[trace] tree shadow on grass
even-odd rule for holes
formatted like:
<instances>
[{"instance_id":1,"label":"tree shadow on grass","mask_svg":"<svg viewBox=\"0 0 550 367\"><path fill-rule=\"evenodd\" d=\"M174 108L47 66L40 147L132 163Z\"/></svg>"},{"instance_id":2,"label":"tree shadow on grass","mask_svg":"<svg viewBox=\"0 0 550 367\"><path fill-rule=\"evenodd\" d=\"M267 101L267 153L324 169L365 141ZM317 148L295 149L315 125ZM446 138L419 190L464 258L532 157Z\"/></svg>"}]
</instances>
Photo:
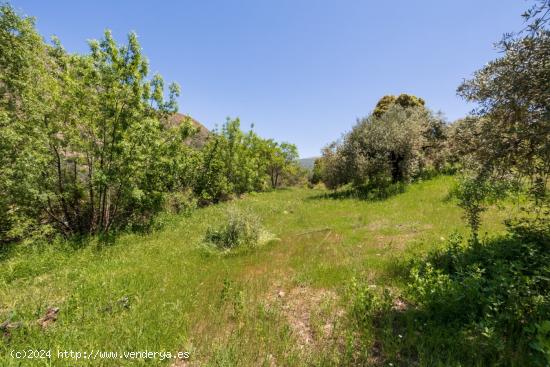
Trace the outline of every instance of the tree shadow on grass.
<instances>
[{"instance_id":1,"label":"tree shadow on grass","mask_svg":"<svg viewBox=\"0 0 550 367\"><path fill-rule=\"evenodd\" d=\"M366 185L359 187L349 187L339 190L335 190L331 192L314 195L307 198L307 200L336 200L353 199L367 201L382 201L394 196L404 193L406 190L406 184L402 183L397 183L383 187L379 187L372 185Z\"/></svg>"},{"instance_id":2,"label":"tree shadow on grass","mask_svg":"<svg viewBox=\"0 0 550 367\"><path fill-rule=\"evenodd\" d=\"M391 272L404 278L407 285L403 298L397 297L388 290L382 291L365 286L356 289L351 313L355 328L363 340L358 347L364 349L365 362L375 365L387 365L391 363L395 366L422 365L464 365L543 366L548 365L550 333L550 250L550 228L547 220L539 223L519 224L510 227L507 235L487 239L482 243L465 242L457 235L453 236L446 247L435 250L423 258L397 264Z\"/></svg>"},{"instance_id":3,"label":"tree shadow on grass","mask_svg":"<svg viewBox=\"0 0 550 367\"><path fill-rule=\"evenodd\" d=\"M115 244L117 239L123 234L130 232L116 231L110 231L112 232L89 235L73 235L69 237L64 237L60 236L52 239L40 239L33 242L27 243L20 241L16 241L0 244L0 264L9 260L15 257L25 256L29 254L39 254L44 251L53 250L60 252L70 253L82 250L86 248L93 247L95 251L100 251ZM140 233L138 230L131 233Z\"/></svg>"},{"instance_id":4,"label":"tree shadow on grass","mask_svg":"<svg viewBox=\"0 0 550 367\"><path fill-rule=\"evenodd\" d=\"M0 243L0 263L1 263L9 258L15 254L15 252L16 248L14 243L10 242L5 242L7 243Z\"/></svg>"}]
</instances>

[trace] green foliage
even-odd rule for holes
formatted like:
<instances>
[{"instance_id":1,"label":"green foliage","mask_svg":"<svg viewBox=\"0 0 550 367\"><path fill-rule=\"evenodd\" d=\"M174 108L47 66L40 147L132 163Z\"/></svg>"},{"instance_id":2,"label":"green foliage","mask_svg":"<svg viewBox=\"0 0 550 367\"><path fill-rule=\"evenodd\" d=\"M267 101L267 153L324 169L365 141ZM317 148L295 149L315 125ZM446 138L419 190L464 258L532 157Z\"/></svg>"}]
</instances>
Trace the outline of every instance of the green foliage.
<instances>
[{"instance_id":1,"label":"green foliage","mask_svg":"<svg viewBox=\"0 0 550 367\"><path fill-rule=\"evenodd\" d=\"M33 18L20 17L8 4L0 6L0 242L46 238L61 234L66 237L102 233L124 228L148 228L156 214L168 205L177 211L186 205L179 199L193 191L200 204L212 203L247 192L265 190L271 181L273 188L281 185L280 177L295 171L296 146L262 139L252 132L243 133L238 120L228 121L220 131L212 134L204 149L189 145L190 137L197 132L188 119L174 125L170 120L177 111L179 88L175 83L166 87L160 74L149 76L148 64L135 35L130 33L126 45L118 45L108 30L101 40L89 41L90 53L83 55L67 53L56 38L51 46L46 44L35 30Z\"/></svg>"},{"instance_id":2,"label":"green foliage","mask_svg":"<svg viewBox=\"0 0 550 367\"><path fill-rule=\"evenodd\" d=\"M1 109L3 117L1 133L3 163L0 167L2 206L8 208L2 237L9 240L23 237L24 232L42 233L49 227L65 235L105 232L131 224L146 225L152 216L162 208L163 193L174 186L181 162L181 145L191 131L185 126L169 129L162 124L177 108L175 101L179 89L175 84L169 87L170 95L168 101L163 98L164 83L158 74L148 79L148 67L135 34L130 34L126 45L118 46L108 30L101 41L90 41L90 55L72 55L67 53L56 39L52 47L44 44L29 18L19 18L9 6L3 6L0 24L3 45L15 44L19 45L4 54L0 85L4 87ZM164 171L174 174L163 180Z\"/></svg>"},{"instance_id":3,"label":"green foliage","mask_svg":"<svg viewBox=\"0 0 550 367\"><path fill-rule=\"evenodd\" d=\"M313 185L317 184L321 182L324 168L323 165L323 161L321 158L317 158L314 162L313 168L310 177L310 181Z\"/></svg>"},{"instance_id":4,"label":"green foliage","mask_svg":"<svg viewBox=\"0 0 550 367\"><path fill-rule=\"evenodd\" d=\"M39 221L34 218L39 209L33 203L35 194L32 190L40 179L38 169L27 172L34 167L40 168L46 163L43 156L45 148L35 143L41 139L41 132L38 122L41 112L49 110L46 90L56 81L46 71L53 64L48 56L48 50L34 29L34 19L19 17L10 6L4 4L0 6L0 214L0 242L7 241L19 237L22 232L32 237L44 233L49 233L51 229L38 228ZM22 208L14 206L10 198L16 194L23 204Z\"/></svg>"},{"instance_id":5,"label":"green foliage","mask_svg":"<svg viewBox=\"0 0 550 367\"><path fill-rule=\"evenodd\" d=\"M519 227L511 226L509 236L489 240L480 246L470 246L462 244L460 238L455 237L444 251L432 253L425 262L420 262L414 266L411 275L412 282L408 293L412 301L428 312L427 317L433 321L453 324L480 339L491 349L522 350L526 357L530 354L528 347L534 336L533 327L545 321L550 313L550 256L550 224L547 220L538 227L523 224Z\"/></svg>"},{"instance_id":6,"label":"green foliage","mask_svg":"<svg viewBox=\"0 0 550 367\"><path fill-rule=\"evenodd\" d=\"M489 239L478 245L463 241L457 233L451 237L445 247L431 251L427 257L414 260L411 265L403 300L380 293L373 289L360 286L352 299L352 314L355 327L385 346L383 353L386 359L406 364L414 360L419 361L421 365L471 365L480 363L484 365L545 365L550 362L548 344L548 316L550 312L550 224L547 218L537 222L525 221L511 225L507 235ZM396 334L401 335L403 340L395 341Z\"/></svg>"},{"instance_id":7,"label":"green foliage","mask_svg":"<svg viewBox=\"0 0 550 367\"><path fill-rule=\"evenodd\" d=\"M350 181L350 174L347 166L347 162L344 160L340 149L336 142L335 142L323 148L322 153L322 157L318 159L318 167L320 171L321 180L327 188L334 190Z\"/></svg>"},{"instance_id":8,"label":"green foliage","mask_svg":"<svg viewBox=\"0 0 550 367\"><path fill-rule=\"evenodd\" d=\"M395 104L399 105L404 108L424 107L425 106L425 102L422 98L407 94L400 94L395 101Z\"/></svg>"},{"instance_id":9,"label":"green foliage","mask_svg":"<svg viewBox=\"0 0 550 367\"><path fill-rule=\"evenodd\" d=\"M398 105L404 108L419 107L424 107L425 101L421 98L417 97L413 95L406 94L402 94L397 97L390 95L383 96L377 103L373 112L374 117L380 117L390 109L394 105Z\"/></svg>"},{"instance_id":10,"label":"green foliage","mask_svg":"<svg viewBox=\"0 0 550 367\"><path fill-rule=\"evenodd\" d=\"M272 141L269 141L269 151L268 169L270 176L272 188L277 188L280 184L280 179L283 174L292 174L291 170L298 171L299 167L297 163L298 157L298 152L296 146L285 142L278 144Z\"/></svg>"},{"instance_id":11,"label":"green foliage","mask_svg":"<svg viewBox=\"0 0 550 367\"><path fill-rule=\"evenodd\" d=\"M373 114L359 121L341 142L332 144L323 150L323 156L319 162L317 169L327 187L334 188L350 183L356 188L381 188L393 184L408 182L423 175L428 170L440 170L445 166L446 158L442 148L446 142L445 125L441 116L434 115L413 98L399 96L396 100L402 103L392 103L385 112L379 116Z\"/></svg>"},{"instance_id":12,"label":"green foliage","mask_svg":"<svg viewBox=\"0 0 550 367\"><path fill-rule=\"evenodd\" d=\"M389 108L395 104L396 98L395 96L391 95L386 95L381 98L377 103L373 111L373 115L377 117L380 117L389 110Z\"/></svg>"},{"instance_id":13,"label":"green foliage","mask_svg":"<svg viewBox=\"0 0 550 367\"><path fill-rule=\"evenodd\" d=\"M481 214L487 209L487 205L502 199L510 192L517 189L512 186L510 181L505 180L499 181L494 181L485 179L479 176L471 176L463 175L458 183L453 189L450 194L458 200L458 205L464 210L466 219L471 230L472 242L478 243L478 233L481 223Z\"/></svg>"},{"instance_id":14,"label":"green foliage","mask_svg":"<svg viewBox=\"0 0 550 367\"><path fill-rule=\"evenodd\" d=\"M172 192L166 195L165 206L166 211L170 213L190 215L193 210L197 208L197 200L190 190L186 191L180 191Z\"/></svg>"},{"instance_id":15,"label":"green foliage","mask_svg":"<svg viewBox=\"0 0 550 367\"><path fill-rule=\"evenodd\" d=\"M211 227L208 228L205 236L205 241L213 244L217 247L221 249L229 250L237 248L246 247L251 248L257 246L259 243L262 230L259 220L259 218L249 213L243 212L233 208L227 212L226 222L220 227L215 228Z\"/></svg>"},{"instance_id":16,"label":"green foliage","mask_svg":"<svg viewBox=\"0 0 550 367\"><path fill-rule=\"evenodd\" d=\"M232 120L228 119L219 132L214 131L200 153L199 174L194 185L194 190L201 204L206 204L226 200L233 194L240 195L247 192L265 190L269 187L275 188L281 186L283 177L289 177L298 172L298 154L295 146L284 142L279 144L271 139L263 139L256 134L252 130L246 133L241 130L239 119ZM288 184L295 183L287 179Z\"/></svg>"},{"instance_id":17,"label":"green foliage","mask_svg":"<svg viewBox=\"0 0 550 367\"><path fill-rule=\"evenodd\" d=\"M548 179L550 175L550 146L548 142L550 119L550 101L547 94L550 89L550 69L547 61L550 57L550 30L548 30L548 20L550 5L549 1L542 1L523 16L530 22L525 31L515 35L507 35L499 45L502 51L502 56L492 61L474 74L474 78L463 83L458 89L458 93L468 101L479 103L476 114L479 118L469 120L466 126L476 131L469 134L465 143L470 146L467 158L472 169L486 176L490 175L499 179L506 175L525 179L531 187L532 199L539 203L547 199Z\"/></svg>"}]
</instances>

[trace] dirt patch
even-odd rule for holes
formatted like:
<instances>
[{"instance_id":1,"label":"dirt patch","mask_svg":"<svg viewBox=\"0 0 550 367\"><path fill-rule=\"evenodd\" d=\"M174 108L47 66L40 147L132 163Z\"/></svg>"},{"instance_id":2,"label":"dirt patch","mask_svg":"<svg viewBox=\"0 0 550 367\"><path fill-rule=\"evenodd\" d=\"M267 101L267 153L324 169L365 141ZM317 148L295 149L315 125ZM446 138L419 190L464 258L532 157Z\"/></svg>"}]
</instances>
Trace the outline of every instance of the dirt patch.
<instances>
[{"instance_id":1,"label":"dirt patch","mask_svg":"<svg viewBox=\"0 0 550 367\"><path fill-rule=\"evenodd\" d=\"M196 361L192 361L188 359L178 359L172 363L171 367L198 367L201 365L200 363Z\"/></svg>"},{"instance_id":2,"label":"dirt patch","mask_svg":"<svg viewBox=\"0 0 550 367\"><path fill-rule=\"evenodd\" d=\"M404 233L406 234L388 235L379 235L375 237L375 246L379 248L394 249L403 250L410 241L414 239L418 235L415 233Z\"/></svg>"},{"instance_id":3,"label":"dirt patch","mask_svg":"<svg viewBox=\"0 0 550 367\"><path fill-rule=\"evenodd\" d=\"M343 311L337 307L338 296L332 291L324 289L316 289L303 286L299 286L288 291L277 289L271 292L270 303L278 305L281 310L298 341L301 349L307 349L320 347L335 336L335 332L336 326L339 320L343 315Z\"/></svg>"},{"instance_id":4,"label":"dirt patch","mask_svg":"<svg viewBox=\"0 0 550 367\"><path fill-rule=\"evenodd\" d=\"M388 221L386 220L377 220L372 222L371 222L366 226L369 231L377 231L386 228L388 225Z\"/></svg>"},{"instance_id":5,"label":"dirt patch","mask_svg":"<svg viewBox=\"0 0 550 367\"><path fill-rule=\"evenodd\" d=\"M59 308L56 307L52 307L47 309L45 316L38 320L37 321L38 323L42 328L46 328L53 324L57 320L59 311Z\"/></svg>"},{"instance_id":6,"label":"dirt patch","mask_svg":"<svg viewBox=\"0 0 550 367\"><path fill-rule=\"evenodd\" d=\"M412 222L410 223L405 223L397 224L396 223L395 228L401 231L413 232L414 233L432 229L434 225L430 224L422 224L418 222Z\"/></svg>"},{"instance_id":7,"label":"dirt patch","mask_svg":"<svg viewBox=\"0 0 550 367\"><path fill-rule=\"evenodd\" d=\"M392 310L400 312L403 312L407 310L408 309L408 305L403 299L398 297L393 302L392 306Z\"/></svg>"}]
</instances>

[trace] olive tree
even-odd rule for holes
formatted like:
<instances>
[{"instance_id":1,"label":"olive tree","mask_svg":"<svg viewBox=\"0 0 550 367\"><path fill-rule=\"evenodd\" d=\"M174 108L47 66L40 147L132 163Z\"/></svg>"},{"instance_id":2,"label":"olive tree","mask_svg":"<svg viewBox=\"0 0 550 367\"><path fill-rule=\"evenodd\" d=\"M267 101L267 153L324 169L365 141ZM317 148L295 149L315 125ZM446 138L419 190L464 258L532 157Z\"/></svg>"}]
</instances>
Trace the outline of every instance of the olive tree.
<instances>
[{"instance_id":1,"label":"olive tree","mask_svg":"<svg viewBox=\"0 0 550 367\"><path fill-rule=\"evenodd\" d=\"M470 208L477 210L495 190L486 190L477 195L466 195L473 187L469 182L476 182L476 187L502 187L504 182L513 188L521 188L527 186L529 195L537 213L542 213L547 217L548 196L547 192L550 169L550 34L548 27L550 8L550 1L542 0L522 15L529 22L524 30L516 34L507 34L499 44L502 56L490 62L480 70L476 71L472 79L464 81L458 88L458 94L469 101L478 103L473 116L463 120L458 124L454 142L455 150L461 153L466 178L459 187L461 204L466 210L466 217L476 216ZM474 238L478 226L471 226Z\"/></svg>"},{"instance_id":2,"label":"olive tree","mask_svg":"<svg viewBox=\"0 0 550 367\"><path fill-rule=\"evenodd\" d=\"M538 5L526 12L523 17L531 21L525 31L515 35L506 35L499 45L503 53L501 57L497 58L475 73L473 78L462 83L458 89L458 94L467 100L478 104L475 114L481 118L476 120L478 132L475 136L479 143L473 153L478 164L478 170L497 175L513 173L528 178L533 186L539 184L539 189L545 189L550 171L550 144L548 144L550 133L550 31L547 27L548 16L550 9L550 1L540 1Z\"/></svg>"},{"instance_id":3,"label":"olive tree","mask_svg":"<svg viewBox=\"0 0 550 367\"><path fill-rule=\"evenodd\" d=\"M409 182L423 173L429 166L434 164L442 144L446 137L444 132L446 128L441 116L435 115L421 105L414 105L405 107L398 103L394 103L382 114L372 114L358 121L351 131L343 137L341 141L333 143L323 150L323 155L318 164L318 168L323 181L328 187L333 188L349 183L358 188L363 186L376 187L384 187L392 184Z\"/></svg>"}]
</instances>

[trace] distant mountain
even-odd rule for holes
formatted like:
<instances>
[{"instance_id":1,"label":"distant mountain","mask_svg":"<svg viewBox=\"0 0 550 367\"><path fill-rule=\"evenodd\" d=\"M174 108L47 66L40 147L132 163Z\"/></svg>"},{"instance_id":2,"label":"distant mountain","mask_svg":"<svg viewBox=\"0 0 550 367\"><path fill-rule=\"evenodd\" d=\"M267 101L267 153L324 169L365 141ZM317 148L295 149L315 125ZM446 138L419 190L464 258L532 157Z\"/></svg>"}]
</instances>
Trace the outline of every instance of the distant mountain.
<instances>
[{"instance_id":1,"label":"distant mountain","mask_svg":"<svg viewBox=\"0 0 550 367\"><path fill-rule=\"evenodd\" d=\"M320 157L309 157L311 158L307 158L299 159L299 163L301 167L306 169L311 170L313 169L315 160L319 158Z\"/></svg>"},{"instance_id":2,"label":"distant mountain","mask_svg":"<svg viewBox=\"0 0 550 367\"><path fill-rule=\"evenodd\" d=\"M189 144L196 147L202 147L205 143L207 138L210 133L208 129L203 125L188 115L184 115L179 113L176 113L169 118L168 123L171 126L179 125L186 120L190 121L192 125L198 129L197 133L189 139Z\"/></svg>"}]
</instances>

